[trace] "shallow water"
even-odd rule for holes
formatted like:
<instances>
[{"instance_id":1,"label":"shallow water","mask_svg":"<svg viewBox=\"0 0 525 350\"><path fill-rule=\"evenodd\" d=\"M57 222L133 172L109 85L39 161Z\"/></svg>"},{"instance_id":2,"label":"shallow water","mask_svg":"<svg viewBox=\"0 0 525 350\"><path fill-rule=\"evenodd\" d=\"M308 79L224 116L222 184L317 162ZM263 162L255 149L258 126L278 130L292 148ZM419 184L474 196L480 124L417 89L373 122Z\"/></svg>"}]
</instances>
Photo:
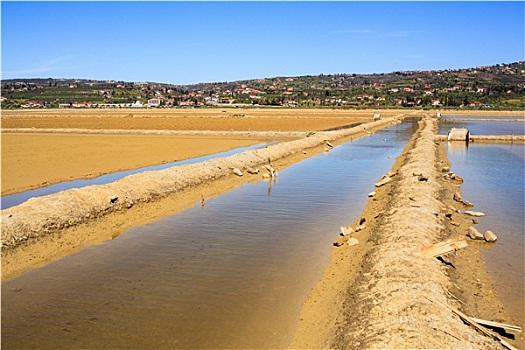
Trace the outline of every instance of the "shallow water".
<instances>
[{"instance_id":1,"label":"shallow water","mask_svg":"<svg viewBox=\"0 0 525 350\"><path fill-rule=\"evenodd\" d=\"M467 128L470 132L471 135L525 135L525 124L523 121L519 122L508 122L486 121L482 121L469 118L470 121L454 121L453 119L445 120L441 120L439 123L439 133L446 135L451 128ZM491 119L495 119L492 117L486 117Z\"/></svg>"},{"instance_id":2,"label":"shallow water","mask_svg":"<svg viewBox=\"0 0 525 350\"><path fill-rule=\"evenodd\" d=\"M279 172L278 182L254 182L207 201L202 208L200 203L183 212L131 230L104 244L87 248L76 254L27 273L15 279L2 283L2 348L280 348L287 345L296 323L302 303L328 263L332 240L336 239L340 226L351 224L359 217L377 180L388 171L418 126L414 120L336 147L329 152L312 157Z\"/></svg>"},{"instance_id":3,"label":"shallow water","mask_svg":"<svg viewBox=\"0 0 525 350\"><path fill-rule=\"evenodd\" d=\"M147 171L152 171L165 169L176 166L188 164L192 164L220 157L224 157L243 152L248 150L260 148L266 146L266 144L259 144L250 146L238 148L229 151L217 153L200 157L157 165L117 172L100 176L92 179L83 179L64 182L40 188L1 197L1 208L6 209L20 204L31 198L48 195L74 188L80 188L95 185L101 185L111 183L129 175L141 173Z\"/></svg>"},{"instance_id":4,"label":"shallow water","mask_svg":"<svg viewBox=\"0 0 525 350\"><path fill-rule=\"evenodd\" d=\"M483 212L487 215L480 219L480 223L475 227L482 233L489 229L498 236L498 241L494 244L484 244L483 253L487 268L491 275L508 311L518 320L523 320L524 312L525 258L524 254L525 230L525 195L524 191L525 181L525 146L521 144L509 144L479 143L471 144L467 147L461 143L448 143L448 156L451 163L451 170L464 177L464 182L461 187L463 198L474 204L473 210Z\"/></svg>"}]
</instances>

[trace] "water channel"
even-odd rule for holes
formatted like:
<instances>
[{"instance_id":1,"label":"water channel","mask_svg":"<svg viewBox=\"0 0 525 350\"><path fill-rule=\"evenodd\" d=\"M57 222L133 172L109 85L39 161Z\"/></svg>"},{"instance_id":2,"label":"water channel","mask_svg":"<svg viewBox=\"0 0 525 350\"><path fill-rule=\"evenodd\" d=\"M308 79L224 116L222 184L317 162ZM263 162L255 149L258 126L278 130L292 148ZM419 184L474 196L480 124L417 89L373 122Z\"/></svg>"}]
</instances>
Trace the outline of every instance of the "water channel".
<instances>
[{"instance_id":1,"label":"water channel","mask_svg":"<svg viewBox=\"0 0 525 350\"><path fill-rule=\"evenodd\" d=\"M465 180L461 187L463 197L475 205L473 209L487 214L476 227L481 233L491 229L498 237L497 244L488 244L482 245L482 251L487 269L494 281L500 296L507 307L507 311L519 322L524 321L525 251L524 246L525 236L525 145L521 144L499 143L471 143L467 146L463 143L454 142L447 145L448 157L452 165L451 170L463 176ZM475 124L476 134L483 135L493 135L500 131L499 127L504 127L508 134L523 134L524 122L502 123L496 129L492 122L465 122L465 128L472 130ZM440 134L447 134L447 124L440 124Z\"/></svg>"},{"instance_id":2,"label":"water channel","mask_svg":"<svg viewBox=\"0 0 525 350\"><path fill-rule=\"evenodd\" d=\"M49 348L283 348L291 339L302 303L328 263L332 241L337 237L340 226L353 223L360 215L377 180L388 171L417 127L417 118L402 123L336 147L329 152L315 156L280 171L277 182L260 181L248 184L207 201L203 208L200 203L180 213L131 230L106 243L86 248L75 254L2 283L2 349Z\"/></svg>"}]
</instances>

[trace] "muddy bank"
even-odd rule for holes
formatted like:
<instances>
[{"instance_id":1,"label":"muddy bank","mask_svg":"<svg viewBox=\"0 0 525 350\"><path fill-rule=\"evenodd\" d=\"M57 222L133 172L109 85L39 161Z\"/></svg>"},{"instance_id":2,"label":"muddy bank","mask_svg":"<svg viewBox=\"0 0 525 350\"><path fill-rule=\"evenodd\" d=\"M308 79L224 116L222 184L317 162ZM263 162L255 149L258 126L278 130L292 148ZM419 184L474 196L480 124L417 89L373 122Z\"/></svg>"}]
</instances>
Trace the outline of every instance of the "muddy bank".
<instances>
[{"instance_id":1,"label":"muddy bank","mask_svg":"<svg viewBox=\"0 0 525 350\"><path fill-rule=\"evenodd\" d=\"M32 199L18 206L2 211L2 247L3 251L2 278L12 277L28 268L62 255L91 241L100 241L100 237L109 238L130 224L148 220L169 210L164 209L156 211L153 204L165 199L176 206L179 202L194 201L196 196L213 195L217 192L210 188L210 184L219 181L228 182L227 188L248 180L260 178L270 160L274 166L282 161L296 157L295 162L305 156L303 152L315 149L330 148L329 141L356 137L399 122L399 118L389 118L349 129L331 132L317 133L301 139L282 143L258 150L250 151L224 158L152 172L147 172L127 177L110 184L70 190L52 195ZM261 172L256 175L251 175L246 171L251 168L259 168ZM105 221L110 216L117 216L117 223ZM243 173L242 178L234 174L235 167ZM138 215L142 218L137 220L125 216ZM141 212L146 202L151 209ZM195 190L186 200L187 190ZM69 240L66 236L70 235L76 239ZM62 244L57 244L55 240L61 240ZM41 249L45 244L46 250Z\"/></svg>"},{"instance_id":2,"label":"muddy bank","mask_svg":"<svg viewBox=\"0 0 525 350\"><path fill-rule=\"evenodd\" d=\"M502 344L477 332L468 326L445 305L464 310L469 315L500 321L507 320L503 308L490 288L490 282L480 263L476 245L469 242L469 247L446 257L445 262L462 267L460 272L435 258L418 253L419 248L440 242L458 234L464 236L472 222L464 215L448 208L460 209L460 204L451 199L456 185L444 180L440 169L447 164L441 160L446 154L435 138L436 122L426 118L415 137L397 160L384 185L377 187L361 218L351 225L355 232L358 225L364 228L349 235L359 241L358 245L334 247L330 265L302 308L300 326L291 348L444 348L469 348L500 349ZM473 288L482 298L472 296L468 288ZM485 304L480 299L490 304L484 309L478 306Z\"/></svg>"}]
</instances>

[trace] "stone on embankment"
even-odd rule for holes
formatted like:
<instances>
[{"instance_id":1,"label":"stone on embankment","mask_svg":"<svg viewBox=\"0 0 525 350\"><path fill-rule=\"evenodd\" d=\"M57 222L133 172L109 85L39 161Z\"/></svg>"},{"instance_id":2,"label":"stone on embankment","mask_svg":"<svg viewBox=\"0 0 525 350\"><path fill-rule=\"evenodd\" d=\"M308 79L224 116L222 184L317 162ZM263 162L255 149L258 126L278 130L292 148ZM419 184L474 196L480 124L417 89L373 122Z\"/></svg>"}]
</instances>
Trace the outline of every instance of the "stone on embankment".
<instances>
[{"instance_id":1,"label":"stone on embankment","mask_svg":"<svg viewBox=\"0 0 525 350\"><path fill-rule=\"evenodd\" d=\"M348 235L354 232L351 226L346 226L348 227L340 227L341 233L343 236Z\"/></svg>"},{"instance_id":2,"label":"stone on embankment","mask_svg":"<svg viewBox=\"0 0 525 350\"><path fill-rule=\"evenodd\" d=\"M342 246L347 242L348 238L344 236L339 236L335 242L333 242L333 246L338 247Z\"/></svg>"},{"instance_id":3,"label":"stone on embankment","mask_svg":"<svg viewBox=\"0 0 525 350\"><path fill-rule=\"evenodd\" d=\"M359 241L355 238L351 237L353 238L349 238L347 242L348 246L353 246L359 244Z\"/></svg>"},{"instance_id":4,"label":"stone on embankment","mask_svg":"<svg viewBox=\"0 0 525 350\"><path fill-rule=\"evenodd\" d=\"M463 202L462 196L460 192L458 191L457 190L454 194L453 199L458 202Z\"/></svg>"},{"instance_id":5,"label":"stone on embankment","mask_svg":"<svg viewBox=\"0 0 525 350\"><path fill-rule=\"evenodd\" d=\"M483 238L488 242L496 242L497 238L497 237L492 231L488 230L488 232L487 230L483 236Z\"/></svg>"},{"instance_id":6,"label":"stone on embankment","mask_svg":"<svg viewBox=\"0 0 525 350\"><path fill-rule=\"evenodd\" d=\"M368 196L369 197L373 197L377 194L375 193L377 192L373 191L369 193Z\"/></svg>"},{"instance_id":7,"label":"stone on embankment","mask_svg":"<svg viewBox=\"0 0 525 350\"><path fill-rule=\"evenodd\" d=\"M233 173L238 176L243 176L243 175L242 171L238 168L233 168Z\"/></svg>"},{"instance_id":8,"label":"stone on embankment","mask_svg":"<svg viewBox=\"0 0 525 350\"><path fill-rule=\"evenodd\" d=\"M467 215L475 217L482 217L486 215L483 212L471 211L468 210L468 211L463 212Z\"/></svg>"},{"instance_id":9,"label":"stone on embankment","mask_svg":"<svg viewBox=\"0 0 525 350\"><path fill-rule=\"evenodd\" d=\"M477 229L471 226L472 227L469 227L467 235L468 237L474 240L482 240L484 239L484 235L480 233Z\"/></svg>"},{"instance_id":10,"label":"stone on embankment","mask_svg":"<svg viewBox=\"0 0 525 350\"><path fill-rule=\"evenodd\" d=\"M392 179L389 177L385 177L387 178L384 178L377 183L376 182L375 187L381 187L389 183Z\"/></svg>"}]
</instances>

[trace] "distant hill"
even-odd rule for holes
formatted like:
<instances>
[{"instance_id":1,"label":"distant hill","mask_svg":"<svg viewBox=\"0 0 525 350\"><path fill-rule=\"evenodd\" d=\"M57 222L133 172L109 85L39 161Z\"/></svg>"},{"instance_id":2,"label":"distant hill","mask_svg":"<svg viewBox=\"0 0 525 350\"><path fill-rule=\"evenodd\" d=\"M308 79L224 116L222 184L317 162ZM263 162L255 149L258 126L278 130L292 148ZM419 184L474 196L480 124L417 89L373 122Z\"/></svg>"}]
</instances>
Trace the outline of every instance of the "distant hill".
<instances>
[{"instance_id":1,"label":"distant hill","mask_svg":"<svg viewBox=\"0 0 525 350\"><path fill-rule=\"evenodd\" d=\"M11 79L2 81L2 108L64 108L71 107L82 108L105 107L190 107L213 106L276 106L299 107L380 108L448 108L525 109L525 61L514 63L455 70L411 71L400 71L378 74L341 74L287 77L278 77L230 82L201 83L190 85L176 85L152 82L129 82L109 80L105 81L82 79Z\"/></svg>"}]
</instances>

